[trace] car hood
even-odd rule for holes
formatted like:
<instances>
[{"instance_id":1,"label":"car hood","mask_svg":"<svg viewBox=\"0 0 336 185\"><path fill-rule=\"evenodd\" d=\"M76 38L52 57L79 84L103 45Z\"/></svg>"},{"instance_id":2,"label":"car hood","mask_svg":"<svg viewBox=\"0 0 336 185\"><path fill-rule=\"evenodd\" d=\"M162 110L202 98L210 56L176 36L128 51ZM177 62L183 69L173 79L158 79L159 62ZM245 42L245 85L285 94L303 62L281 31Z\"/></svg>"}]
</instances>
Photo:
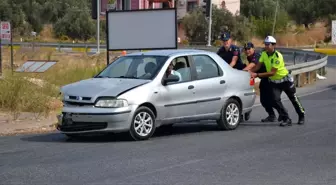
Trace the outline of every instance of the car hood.
<instances>
[{"instance_id":1,"label":"car hood","mask_svg":"<svg viewBox=\"0 0 336 185\"><path fill-rule=\"evenodd\" d=\"M61 89L61 92L66 95L73 96L89 97L106 96L116 96L125 91L149 82L149 80L135 79L130 79L110 78L91 78L63 86Z\"/></svg>"}]
</instances>

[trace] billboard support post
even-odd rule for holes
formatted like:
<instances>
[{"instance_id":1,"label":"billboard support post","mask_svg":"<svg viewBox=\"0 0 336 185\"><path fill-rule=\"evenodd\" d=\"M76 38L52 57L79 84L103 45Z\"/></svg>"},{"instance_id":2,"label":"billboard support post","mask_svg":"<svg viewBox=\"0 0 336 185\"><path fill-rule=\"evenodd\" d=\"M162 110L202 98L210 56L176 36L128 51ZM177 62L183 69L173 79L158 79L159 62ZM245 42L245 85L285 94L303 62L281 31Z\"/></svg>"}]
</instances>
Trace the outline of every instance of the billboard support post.
<instances>
[{"instance_id":1,"label":"billboard support post","mask_svg":"<svg viewBox=\"0 0 336 185\"><path fill-rule=\"evenodd\" d=\"M107 65L109 65L110 57L109 52L110 54L109 49L108 34L108 21L109 23L108 14L109 10L106 10L106 15L105 13L106 17L105 19L106 21L106 26L105 30L106 34L106 50L107 56L106 55L107 59L106 57L107 61Z\"/></svg>"},{"instance_id":2,"label":"billboard support post","mask_svg":"<svg viewBox=\"0 0 336 185\"><path fill-rule=\"evenodd\" d=\"M210 1L209 9L210 9L209 13L208 26L208 41L207 46L209 46L210 48L211 44L211 33L212 29L211 31L212 23L212 0L208 0Z\"/></svg>"},{"instance_id":3,"label":"billboard support post","mask_svg":"<svg viewBox=\"0 0 336 185\"><path fill-rule=\"evenodd\" d=\"M100 8L100 0L97 0L97 52L95 53L99 54L100 52L100 11L101 13Z\"/></svg>"}]
</instances>

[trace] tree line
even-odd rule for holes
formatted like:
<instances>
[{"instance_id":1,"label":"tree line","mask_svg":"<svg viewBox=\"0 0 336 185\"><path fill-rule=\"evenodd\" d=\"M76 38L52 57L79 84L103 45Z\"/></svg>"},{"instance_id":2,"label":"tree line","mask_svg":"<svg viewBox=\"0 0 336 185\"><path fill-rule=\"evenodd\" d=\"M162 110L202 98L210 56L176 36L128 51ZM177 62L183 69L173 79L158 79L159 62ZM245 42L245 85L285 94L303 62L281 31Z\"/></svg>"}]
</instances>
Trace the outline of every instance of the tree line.
<instances>
[{"instance_id":1,"label":"tree line","mask_svg":"<svg viewBox=\"0 0 336 185\"><path fill-rule=\"evenodd\" d=\"M335 0L326 0L322 1L312 0L279 0L277 6L277 0L241 0L241 8L239 14L234 14L224 9L224 10L217 7L213 7L212 18L212 41L216 41L221 33L225 31L229 31L237 41L244 42L251 39L251 37L258 37L263 38L267 35L272 33L273 29L273 25L276 9L278 7L276 18L276 23L274 29L274 33L287 33L289 25L304 25L304 29L309 29L311 24L315 23L317 21L327 21L327 29L330 34L331 30L331 20L336 20L336 5ZM183 18L182 22L186 29L186 36L189 38L189 42L204 44L207 39L208 25L206 17L202 12L203 11L200 7L189 14L189 15ZM328 43L331 39L331 37L330 35L324 40Z\"/></svg>"},{"instance_id":2,"label":"tree line","mask_svg":"<svg viewBox=\"0 0 336 185\"><path fill-rule=\"evenodd\" d=\"M30 36L32 31L39 34L45 24L49 24L53 25L53 31L56 38L68 37L72 39L87 40L96 37L96 21L91 19L91 0L1 0L0 7L0 20L4 21L11 20L15 36ZM222 31L227 30L231 32L239 41L243 41L247 39L252 35L262 37L272 31L274 15L277 3L277 0L241 0L241 11L239 15L235 15L224 9L213 7L212 28L212 40L215 40ZM277 19L277 23L275 29L275 33L285 32L288 25L291 22L304 25L308 30L310 24L320 20L328 20L329 32L331 20L336 19L336 5L335 0L294 0L279 0ZM202 12L201 8L196 8L180 21L184 25L189 42L206 42L207 32L207 20ZM105 21L101 21L101 36L104 40Z\"/></svg>"}]
</instances>

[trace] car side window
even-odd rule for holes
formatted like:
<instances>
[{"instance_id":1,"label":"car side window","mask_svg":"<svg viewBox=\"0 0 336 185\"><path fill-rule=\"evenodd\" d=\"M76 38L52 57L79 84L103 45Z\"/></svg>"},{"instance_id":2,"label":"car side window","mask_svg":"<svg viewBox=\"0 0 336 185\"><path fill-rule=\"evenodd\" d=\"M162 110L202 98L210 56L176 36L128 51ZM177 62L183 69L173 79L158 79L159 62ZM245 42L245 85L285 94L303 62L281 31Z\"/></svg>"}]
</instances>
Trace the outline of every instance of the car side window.
<instances>
[{"instance_id":1,"label":"car side window","mask_svg":"<svg viewBox=\"0 0 336 185\"><path fill-rule=\"evenodd\" d=\"M210 78L217 77L221 76L221 71L219 67L215 61L210 57L206 55L194 55L193 58L194 63L196 68L197 76L197 78L198 80Z\"/></svg>"},{"instance_id":2,"label":"car side window","mask_svg":"<svg viewBox=\"0 0 336 185\"><path fill-rule=\"evenodd\" d=\"M191 80L191 69L189 61L187 56L182 56L180 57L176 57L176 58L172 60L171 64L169 66L166 71L165 77L167 77L170 75L175 75L179 77L179 81L177 82L171 82L167 84L167 85L179 83L186 82Z\"/></svg>"}]
</instances>

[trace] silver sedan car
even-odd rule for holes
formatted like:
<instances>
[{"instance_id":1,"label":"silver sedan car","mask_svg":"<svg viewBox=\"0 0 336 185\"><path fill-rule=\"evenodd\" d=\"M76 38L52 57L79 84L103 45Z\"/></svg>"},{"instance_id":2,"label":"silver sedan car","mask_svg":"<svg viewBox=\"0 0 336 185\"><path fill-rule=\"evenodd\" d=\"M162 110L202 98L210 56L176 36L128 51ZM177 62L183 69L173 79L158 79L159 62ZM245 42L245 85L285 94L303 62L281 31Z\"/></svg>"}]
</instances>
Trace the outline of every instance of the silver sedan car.
<instances>
[{"instance_id":1,"label":"silver sedan car","mask_svg":"<svg viewBox=\"0 0 336 185\"><path fill-rule=\"evenodd\" d=\"M159 50L133 53L118 58L110 64L95 77L66 85L61 88L63 99L63 107L62 114L58 115L58 130L70 137L85 133L110 132L128 132L134 140L145 140L150 138L159 126L170 126L175 123L205 120L215 120L221 130L235 130L244 118L248 119L256 98L253 81L248 72L233 69L221 58L216 53L200 50L187 50L177 49L175 50Z\"/></svg>"}]
</instances>

